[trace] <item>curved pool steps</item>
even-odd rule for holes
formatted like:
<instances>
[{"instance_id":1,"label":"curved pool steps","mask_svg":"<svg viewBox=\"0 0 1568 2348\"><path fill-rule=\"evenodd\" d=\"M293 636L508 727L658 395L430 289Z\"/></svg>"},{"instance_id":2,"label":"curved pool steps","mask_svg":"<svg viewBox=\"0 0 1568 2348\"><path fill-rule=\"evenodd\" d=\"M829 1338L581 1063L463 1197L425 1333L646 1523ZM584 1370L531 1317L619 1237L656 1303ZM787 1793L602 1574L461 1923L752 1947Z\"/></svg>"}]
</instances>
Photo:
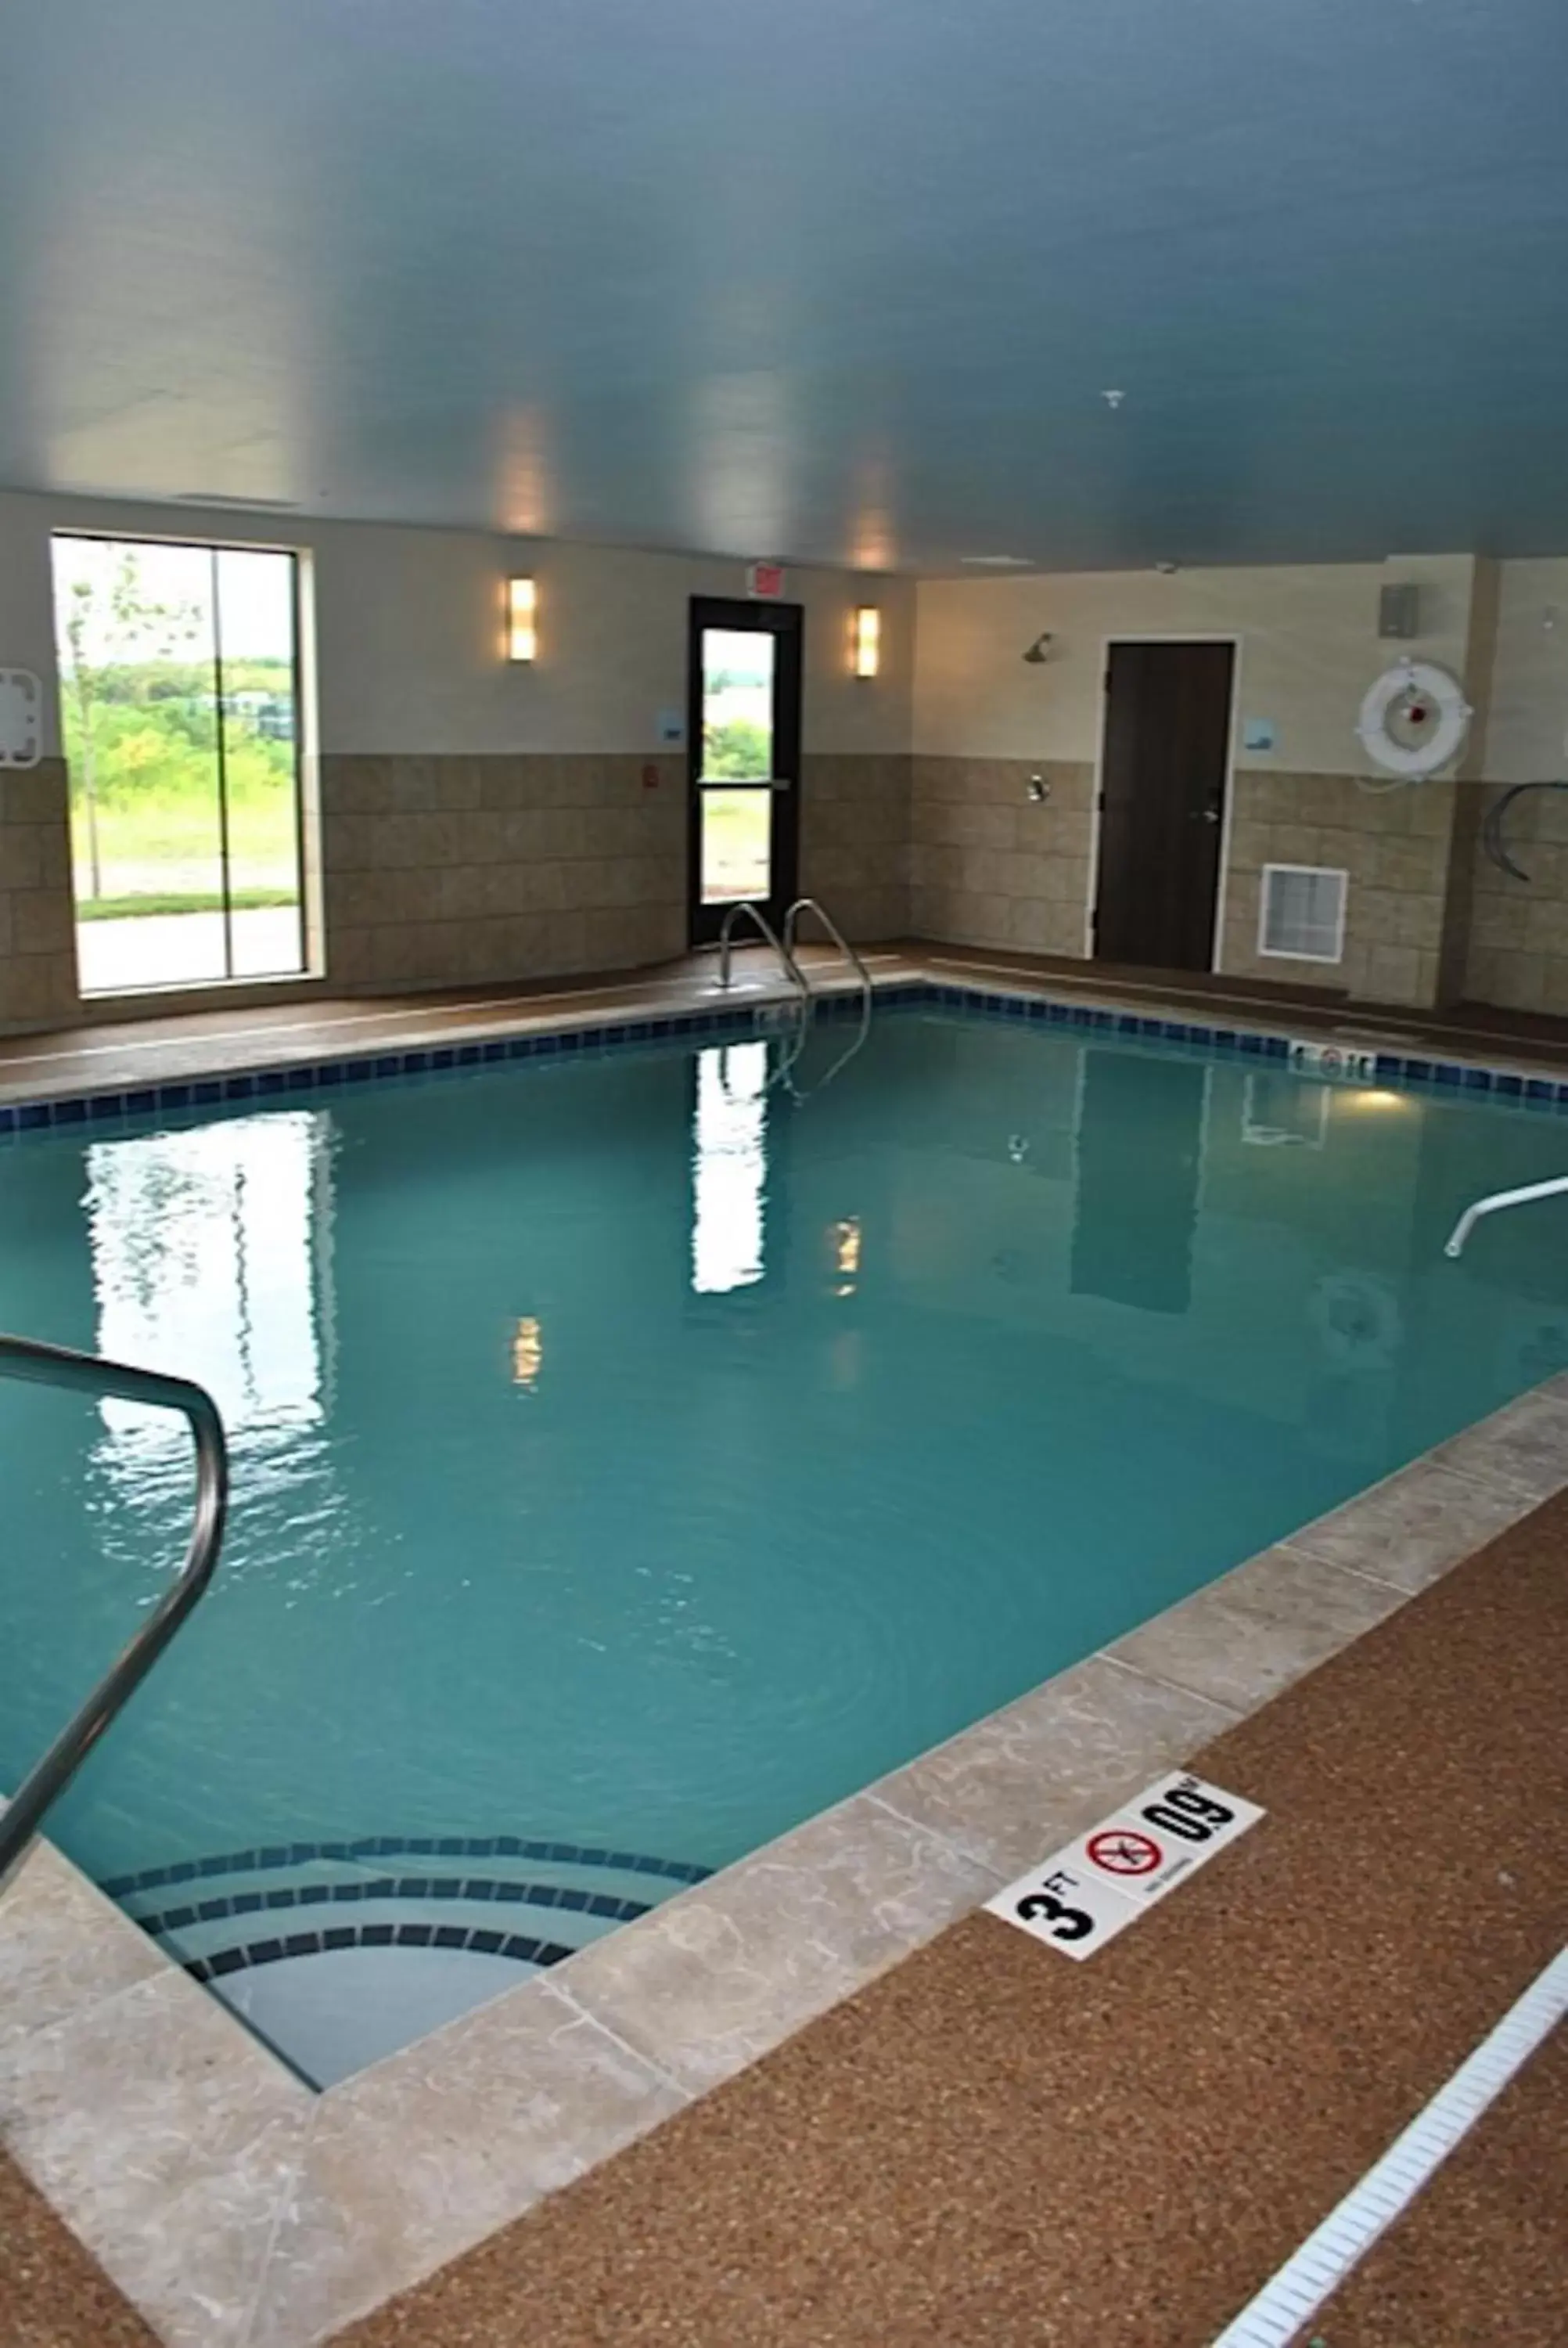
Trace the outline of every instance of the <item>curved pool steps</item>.
<instances>
[{"instance_id":1,"label":"curved pool steps","mask_svg":"<svg viewBox=\"0 0 1568 2348\"><path fill-rule=\"evenodd\" d=\"M170 1959L222 1999L312 2083L323 2086L495 1995L522 1976L548 1969L712 1872L702 1866L617 1849L518 1837L375 1837L350 1841L267 1845L151 1867L102 1886ZM392 1858L418 1864L393 1869Z\"/></svg>"}]
</instances>

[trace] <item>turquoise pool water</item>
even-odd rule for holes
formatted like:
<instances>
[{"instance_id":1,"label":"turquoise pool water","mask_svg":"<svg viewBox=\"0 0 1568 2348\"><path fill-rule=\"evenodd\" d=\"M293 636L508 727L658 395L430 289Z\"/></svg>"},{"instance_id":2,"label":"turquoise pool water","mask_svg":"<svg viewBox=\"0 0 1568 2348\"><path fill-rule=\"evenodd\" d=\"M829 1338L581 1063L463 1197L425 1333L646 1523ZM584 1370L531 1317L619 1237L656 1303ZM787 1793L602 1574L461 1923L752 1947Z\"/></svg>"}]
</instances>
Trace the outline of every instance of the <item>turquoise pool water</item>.
<instances>
[{"instance_id":1,"label":"turquoise pool water","mask_svg":"<svg viewBox=\"0 0 1568 2348\"><path fill-rule=\"evenodd\" d=\"M233 1439L232 1530L212 1594L55 1815L57 1839L186 1956L356 1913L393 1936L408 1917L448 1923L447 2008L487 1993L526 1953L454 1943L475 1921L539 1940L544 1959L760 1843L1002 1704L1568 1362L1568 1248L1550 1207L1493 1220L1452 1265L1440 1243L1470 1197L1568 1166L1568 1123L1491 1105L1323 1087L1270 1068L922 1011L898 1011L834 1084L798 1105L763 1086L766 1045L664 1049L364 1086L272 1109L26 1136L0 1153L0 1326L196 1376L215 1393ZM15 1781L164 1584L182 1551L191 1482L184 1433L157 1415L1 1385L0 1784ZM415 2027L401 2012L364 2041L328 2012L291 2048L282 1993L238 1960L222 1991L320 2077ZM358 1982L364 1949L272 1962L272 1983L302 1977ZM251 1905L203 1920L190 1903L240 1884Z\"/></svg>"}]
</instances>

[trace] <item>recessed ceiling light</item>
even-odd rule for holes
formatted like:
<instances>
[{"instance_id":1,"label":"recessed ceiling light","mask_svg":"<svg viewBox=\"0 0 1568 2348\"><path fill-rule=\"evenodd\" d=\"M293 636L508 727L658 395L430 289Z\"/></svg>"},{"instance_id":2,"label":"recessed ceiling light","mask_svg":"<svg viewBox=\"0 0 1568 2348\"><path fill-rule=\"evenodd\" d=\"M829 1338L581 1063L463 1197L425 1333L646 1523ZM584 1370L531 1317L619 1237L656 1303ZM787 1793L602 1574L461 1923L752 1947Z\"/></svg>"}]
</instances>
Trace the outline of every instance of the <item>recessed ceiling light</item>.
<instances>
[{"instance_id":1,"label":"recessed ceiling light","mask_svg":"<svg viewBox=\"0 0 1568 2348\"><path fill-rule=\"evenodd\" d=\"M1004 553L965 554L959 558L961 563L968 567L997 569L1026 569L1031 567L1030 559Z\"/></svg>"}]
</instances>

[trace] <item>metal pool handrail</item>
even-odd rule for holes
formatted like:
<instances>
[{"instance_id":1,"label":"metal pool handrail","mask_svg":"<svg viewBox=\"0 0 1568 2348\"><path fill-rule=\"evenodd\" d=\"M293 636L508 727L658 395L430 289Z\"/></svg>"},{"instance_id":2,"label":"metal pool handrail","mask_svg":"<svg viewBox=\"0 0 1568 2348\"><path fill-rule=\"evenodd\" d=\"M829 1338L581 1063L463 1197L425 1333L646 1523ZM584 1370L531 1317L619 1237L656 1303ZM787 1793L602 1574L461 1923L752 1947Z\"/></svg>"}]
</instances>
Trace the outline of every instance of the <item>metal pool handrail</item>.
<instances>
[{"instance_id":1,"label":"metal pool handrail","mask_svg":"<svg viewBox=\"0 0 1568 2348\"><path fill-rule=\"evenodd\" d=\"M858 951L852 945L819 901L811 897L801 897L787 909L783 932L783 943L792 955L795 953L800 916L805 912L813 913L856 973L862 988L861 1034L869 1026L872 1014L873 984L869 971Z\"/></svg>"},{"instance_id":2,"label":"metal pool handrail","mask_svg":"<svg viewBox=\"0 0 1568 2348\"><path fill-rule=\"evenodd\" d=\"M1521 1190L1493 1190L1490 1198L1479 1198L1472 1207L1467 1207L1450 1233L1442 1253L1448 1256L1462 1256L1465 1252L1465 1241L1484 1214L1500 1214L1503 1207L1526 1207L1539 1198L1560 1198L1568 1188L1568 1174L1558 1174L1550 1181L1531 1181Z\"/></svg>"},{"instance_id":3,"label":"metal pool handrail","mask_svg":"<svg viewBox=\"0 0 1568 2348\"><path fill-rule=\"evenodd\" d=\"M1568 1192L1568 1175L1486 1196L1471 1205L1459 1219L1445 1246L1444 1252L1450 1259L1459 1259L1477 1221L1494 1212Z\"/></svg>"},{"instance_id":4,"label":"metal pool handrail","mask_svg":"<svg viewBox=\"0 0 1568 2348\"><path fill-rule=\"evenodd\" d=\"M0 1890L26 1850L44 1817L199 1601L212 1577L222 1540L228 1498L227 1450L221 1420L210 1395L194 1383L40 1343L0 1334L0 1375L181 1412L190 1423L195 1445L197 1484L193 1529L180 1573L84 1704L26 1776L0 1817Z\"/></svg>"},{"instance_id":5,"label":"metal pool handrail","mask_svg":"<svg viewBox=\"0 0 1568 2348\"><path fill-rule=\"evenodd\" d=\"M788 1083L794 1066L804 1053L811 1028L815 1004L813 991L792 949L783 942L755 901L744 899L733 905L725 914L720 932L720 988L726 991L730 986L733 929L741 915L748 915L763 938L775 952L798 996L799 1018L793 1045L783 1050L769 1084Z\"/></svg>"},{"instance_id":6,"label":"metal pool handrail","mask_svg":"<svg viewBox=\"0 0 1568 2348\"><path fill-rule=\"evenodd\" d=\"M754 901L743 900L733 904L725 914L720 932L720 987L726 990L730 987L733 928L742 915L748 915L761 935L778 956L790 981L801 997L803 1007L809 1010L812 991L791 947L782 940Z\"/></svg>"}]
</instances>

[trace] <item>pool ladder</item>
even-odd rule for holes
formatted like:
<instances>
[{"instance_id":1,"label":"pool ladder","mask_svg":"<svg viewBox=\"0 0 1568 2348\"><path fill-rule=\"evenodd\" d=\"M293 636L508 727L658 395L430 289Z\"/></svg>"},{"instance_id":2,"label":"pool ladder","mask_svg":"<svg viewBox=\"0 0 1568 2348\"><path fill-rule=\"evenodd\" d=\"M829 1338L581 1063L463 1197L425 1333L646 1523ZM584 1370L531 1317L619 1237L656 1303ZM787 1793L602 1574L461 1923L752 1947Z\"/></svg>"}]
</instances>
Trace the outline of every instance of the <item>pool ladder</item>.
<instances>
[{"instance_id":1,"label":"pool ladder","mask_svg":"<svg viewBox=\"0 0 1568 2348\"><path fill-rule=\"evenodd\" d=\"M828 1085L865 1045L870 1028L873 1005L873 984L866 963L818 900L804 895L788 906L781 932L775 931L755 901L742 900L728 910L720 931L720 989L726 992L731 984L733 932L742 917L747 918L777 956L800 1004L799 1027L792 1047L784 1054L773 1081L784 1084L798 1099ZM860 1011L856 1032L846 1047L818 1079L804 1091L793 1079L811 1031L818 997L801 963L797 948L802 916L813 915L852 968L860 983Z\"/></svg>"},{"instance_id":2,"label":"pool ladder","mask_svg":"<svg viewBox=\"0 0 1568 2348\"><path fill-rule=\"evenodd\" d=\"M227 1448L220 1417L210 1395L194 1383L45 1344L0 1334L0 1375L180 1412L190 1423L195 1447L197 1489L192 1533L179 1574L84 1704L33 1768L0 1815L0 1890L26 1851L43 1818L196 1605L213 1577L222 1540L228 1500Z\"/></svg>"}]
</instances>

